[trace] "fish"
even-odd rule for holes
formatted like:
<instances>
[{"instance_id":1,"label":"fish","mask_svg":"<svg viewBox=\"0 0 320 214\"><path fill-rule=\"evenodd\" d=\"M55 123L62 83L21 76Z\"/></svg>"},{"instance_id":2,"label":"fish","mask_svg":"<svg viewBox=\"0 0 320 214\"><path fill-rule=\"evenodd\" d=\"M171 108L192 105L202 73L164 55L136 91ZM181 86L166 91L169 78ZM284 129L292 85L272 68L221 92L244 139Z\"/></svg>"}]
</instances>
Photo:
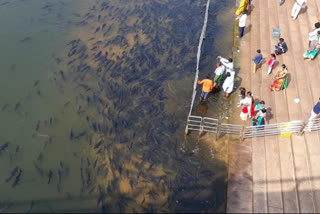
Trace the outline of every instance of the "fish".
<instances>
[{"instance_id":1,"label":"fish","mask_svg":"<svg viewBox=\"0 0 320 214\"><path fill-rule=\"evenodd\" d=\"M7 104L5 104L2 108L1 110L4 111L8 108L9 105Z\"/></svg>"},{"instance_id":2,"label":"fish","mask_svg":"<svg viewBox=\"0 0 320 214\"><path fill-rule=\"evenodd\" d=\"M73 138L78 139L79 139L79 138L84 136L87 132L86 131L82 131L82 132L78 134L78 135Z\"/></svg>"},{"instance_id":3,"label":"fish","mask_svg":"<svg viewBox=\"0 0 320 214\"><path fill-rule=\"evenodd\" d=\"M64 169L64 165L62 161L60 159L59 164L60 167L63 171Z\"/></svg>"},{"instance_id":4,"label":"fish","mask_svg":"<svg viewBox=\"0 0 320 214\"><path fill-rule=\"evenodd\" d=\"M20 150L20 146L18 146L20 145L16 146L15 152L18 153Z\"/></svg>"},{"instance_id":5,"label":"fish","mask_svg":"<svg viewBox=\"0 0 320 214\"><path fill-rule=\"evenodd\" d=\"M26 213L32 212L30 211L33 209L34 205L34 201L33 199L30 203L30 206Z\"/></svg>"},{"instance_id":6,"label":"fish","mask_svg":"<svg viewBox=\"0 0 320 214\"><path fill-rule=\"evenodd\" d=\"M82 193L84 191L84 187L85 183L83 172L83 168L81 166L80 171L80 176L82 184L81 191Z\"/></svg>"},{"instance_id":7,"label":"fish","mask_svg":"<svg viewBox=\"0 0 320 214\"><path fill-rule=\"evenodd\" d=\"M95 168L97 164L98 159L97 157L93 164L93 168Z\"/></svg>"},{"instance_id":8,"label":"fish","mask_svg":"<svg viewBox=\"0 0 320 214\"><path fill-rule=\"evenodd\" d=\"M70 140L73 140L74 136L72 129L71 128L70 135Z\"/></svg>"},{"instance_id":9,"label":"fish","mask_svg":"<svg viewBox=\"0 0 320 214\"><path fill-rule=\"evenodd\" d=\"M100 27L97 27L94 33L97 33L100 29Z\"/></svg>"},{"instance_id":10,"label":"fish","mask_svg":"<svg viewBox=\"0 0 320 214\"><path fill-rule=\"evenodd\" d=\"M42 161L43 159L43 153L41 151L38 156L37 161Z\"/></svg>"},{"instance_id":11,"label":"fish","mask_svg":"<svg viewBox=\"0 0 320 214\"><path fill-rule=\"evenodd\" d=\"M0 153L7 149L9 145L9 142L7 142L3 144L0 148Z\"/></svg>"},{"instance_id":12,"label":"fish","mask_svg":"<svg viewBox=\"0 0 320 214\"><path fill-rule=\"evenodd\" d=\"M99 141L94 147L94 149L96 149L100 147L103 142L103 140Z\"/></svg>"},{"instance_id":13,"label":"fish","mask_svg":"<svg viewBox=\"0 0 320 214\"><path fill-rule=\"evenodd\" d=\"M62 80L66 80L64 73L61 69L59 72L62 79Z\"/></svg>"},{"instance_id":14,"label":"fish","mask_svg":"<svg viewBox=\"0 0 320 214\"><path fill-rule=\"evenodd\" d=\"M40 127L40 120L37 121L39 122L37 122L35 130L38 131Z\"/></svg>"},{"instance_id":15,"label":"fish","mask_svg":"<svg viewBox=\"0 0 320 214\"><path fill-rule=\"evenodd\" d=\"M51 116L49 120L50 125L52 125L53 119Z\"/></svg>"},{"instance_id":16,"label":"fish","mask_svg":"<svg viewBox=\"0 0 320 214\"><path fill-rule=\"evenodd\" d=\"M22 43L31 41L31 37L28 36L23 39L19 41L22 42Z\"/></svg>"},{"instance_id":17,"label":"fish","mask_svg":"<svg viewBox=\"0 0 320 214\"><path fill-rule=\"evenodd\" d=\"M70 101L66 101L68 102L64 103L64 107L67 107L70 103Z\"/></svg>"},{"instance_id":18,"label":"fish","mask_svg":"<svg viewBox=\"0 0 320 214\"><path fill-rule=\"evenodd\" d=\"M53 174L54 173L50 170L49 169L48 178L48 184L50 184Z\"/></svg>"},{"instance_id":19,"label":"fish","mask_svg":"<svg viewBox=\"0 0 320 214\"><path fill-rule=\"evenodd\" d=\"M91 183L91 174L89 169L87 167L86 171L87 179L87 185L89 186Z\"/></svg>"},{"instance_id":20,"label":"fish","mask_svg":"<svg viewBox=\"0 0 320 214\"><path fill-rule=\"evenodd\" d=\"M73 13L71 14L79 18L81 17L81 15L77 13Z\"/></svg>"},{"instance_id":21,"label":"fish","mask_svg":"<svg viewBox=\"0 0 320 214\"><path fill-rule=\"evenodd\" d=\"M106 25L105 22L102 26L102 29L104 29Z\"/></svg>"},{"instance_id":22,"label":"fish","mask_svg":"<svg viewBox=\"0 0 320 214\"><path fill-rule=\"evenodd\" d=\"M86 161L87 159L87 165L90 166L91 164L89 158L87 156Z\"/></svg>"},{"instance_id":23,"label":"fish","mask_svg":"<svg viewBox=\"0 0 320 214\"><path fill-rule=\"evenodd\" d=\"M17 102L15 106L15 109L14 109L16 112L21 105L20 102Z\"/></svg>"},{"instance_id":24,"label":"fish","mask_svg":"<svg viewBox=\"0 0 320 214\"><path fill-rule=\"evenodd\" d=\"M12 188L16 187L18 184L19 184L22 173L22 171L23 170L19 169L19 172L15 179L14 183L12 184Z\"/></svg>"},{"instance_id":25,"label":"fish","mask_svg":"<svg viewBox=\"0 0 320 214\"><path fill-rule=\"evenodd\" d=\"M16 177L17 172L18 174L19 167L18 166L14 168L11 173L10 177L9 177L5 180L7 184L15 175Z\"/></svg>"},{"instance_id":26,"label":"fish","mask_svg":"<svg viewBox=\"0 0 320 214\"><path fill-rule=\"evenodd\" d=\"M38 86L40 81L38 80L35 81L33 86L35 87Z\"/></svg>"},{"instance_id":27,"label":"fish","mask_svg":"<svg viewBox=\"0 0 320 214\"><path fill-rule=\"evenodd\" d=\"M37 171L41 176L42 178L44 174L44 173L42 169L35 163L34 162L34 166Z\"/></svg>"}]
</instances>

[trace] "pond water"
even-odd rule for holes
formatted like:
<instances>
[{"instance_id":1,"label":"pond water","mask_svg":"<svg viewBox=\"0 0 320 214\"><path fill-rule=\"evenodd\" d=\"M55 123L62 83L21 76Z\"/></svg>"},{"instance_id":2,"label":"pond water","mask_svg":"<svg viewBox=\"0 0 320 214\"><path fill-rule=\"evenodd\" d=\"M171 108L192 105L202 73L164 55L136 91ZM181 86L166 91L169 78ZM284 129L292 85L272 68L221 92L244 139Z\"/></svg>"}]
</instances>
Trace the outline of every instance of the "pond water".
<instances>
[{"instance_id":1,"label":"pond water","mask_svg":"<svg viewBox=\"0 0 320 214\"><path fill-rule=\"evenodd\" d=\"M81 0L0 0L0 57L1 61L0 78L0 213L11 212L224 212L226 204L226 163L216 157L217 151L214 147L204 144L196 137L184 136L185 123L190 105L195 68L198 41L203 23L206 0L97 0L93 1ZM220 1L211 0L208 27L201 64L201 78L214 69L216 55L230 56L232 46L233 12L233 0ZM229 104L220 100L222 93L216 93L205 107L196 105L193 112L225 118Z\"/></svg>"}]
</instances>

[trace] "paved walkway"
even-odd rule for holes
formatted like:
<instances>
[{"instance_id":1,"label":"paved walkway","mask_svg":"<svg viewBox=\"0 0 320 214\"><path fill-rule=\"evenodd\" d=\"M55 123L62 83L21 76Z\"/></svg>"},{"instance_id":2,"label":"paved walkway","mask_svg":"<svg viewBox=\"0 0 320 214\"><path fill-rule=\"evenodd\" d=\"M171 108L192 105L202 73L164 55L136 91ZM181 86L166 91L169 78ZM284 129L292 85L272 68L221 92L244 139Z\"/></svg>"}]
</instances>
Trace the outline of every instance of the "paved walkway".
<instances>
[{"instance_id":1,"label":"paved walkway","mask_svg":"<svg viewBox=\"0 0 320 214\"><path fill-rule=\"evenodd\" d=\"M242 85L254 93L254 97L265 101L272 114L271 123L283 122L295 120L307 120L310 115L310 111L320 96L320 55L313 61L304 60L302 56L307 48L308 34L314 27L314 23L320 20L320 0L308 0L307 10L302 9L296 21L291 20L291 9L295 0L287 0L280 8L277 0L253 0L254 9L249 17L245 35L241 42L240 51L240 70L239 75L242 79ZM294 135L290 138L277 136L245 140L242 144L236 143L232 144L229 156L229 175L227 212L320 212L320 141L319 132L307 133L301 136ZM272 38L272 28L281 28L281 35L288 44L289 50L286 54L277 57L278 65L287 64L290 75L290 82L286 92L270 92L269 88L274 74L267 76L267 62L254 74L252 72L252 59L255 55L257 49L261 49L266 61L270 58L270 53L274 51L274 46L278 40ZM300 98L301 102L296 105L293 98Z\"/></svg>"}]
</instances>

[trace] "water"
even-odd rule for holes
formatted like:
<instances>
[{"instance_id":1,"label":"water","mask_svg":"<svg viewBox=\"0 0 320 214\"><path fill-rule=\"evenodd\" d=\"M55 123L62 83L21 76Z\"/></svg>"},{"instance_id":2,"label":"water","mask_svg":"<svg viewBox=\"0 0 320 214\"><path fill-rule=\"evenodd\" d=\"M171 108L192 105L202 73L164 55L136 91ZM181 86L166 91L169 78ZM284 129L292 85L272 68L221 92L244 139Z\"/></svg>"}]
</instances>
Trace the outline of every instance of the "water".
<instances>
[{"instance_id":1,"label":"water","mask_svg":"<svg viewBox=\"0 0 320 214\"><path fill-rule=\"evenodd\" d=\"M64 1L34 0L0 0L0 22L2 27L0 31L1 62L0 79L0 145L3 149L0 154L0 212L7 212L154 212L225 212L226 178L226 164L220 156L226 153L223 148L214 146L210 141L191 136L184 138L185 122L189 108L192 90L198 40L202 26L206 0L190 1L146 1L138 0L102 1L68 0ZM231 33L232 29L230 17L233 1L216 1L212 0L202 68L206 73L215 63L211 60L216 53L227 54L231 51ZM220 101L216 95L212 98L208 108L211 112Z\"/></svg>"}]
</instances>

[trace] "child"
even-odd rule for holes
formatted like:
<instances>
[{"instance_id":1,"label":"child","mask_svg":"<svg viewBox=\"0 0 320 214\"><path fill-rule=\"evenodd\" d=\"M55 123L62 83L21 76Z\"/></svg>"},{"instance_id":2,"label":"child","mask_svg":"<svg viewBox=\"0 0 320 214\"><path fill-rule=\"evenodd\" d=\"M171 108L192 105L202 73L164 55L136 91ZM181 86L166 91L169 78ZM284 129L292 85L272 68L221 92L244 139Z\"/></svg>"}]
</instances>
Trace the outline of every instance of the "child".
<instances>
[{"instance_id":1,"label":"child","mask_svg":"<svg viewBox=\"0 0 320 214\"><path fill-rule=\"evenodd\" d=\"M254 62L253 69L253 73L255 73L258 65L260 65L261 62L263 58L263 54L262 56L261 51L260 48L258 51L257 49L257 54L254 59L251 60Z\"/></svg>"},{"instance_id":2,"label":"child","mask_svg":"<svg viewBox=\"0 0 320 214\"><path fill-rule=\"evenodd\" d=\"M276 55L272 53L271 56L272 57L268 62L269 69L268 70L267 75L268 75L273 71L271 70L275 67Z\"/></svg>"},{"instance_id":3,"label":"child","mask_svg":"<svg viewBox=\"0 0 320 214\"><path fill-rule=\"evenodd\" d=\"M238 38L242 38L244 34L244 30L246 25L247 17L247 10L243 10L245 11L241 12L241 17L239 19L239 33Z\"/></svg>"}]
</instances>

